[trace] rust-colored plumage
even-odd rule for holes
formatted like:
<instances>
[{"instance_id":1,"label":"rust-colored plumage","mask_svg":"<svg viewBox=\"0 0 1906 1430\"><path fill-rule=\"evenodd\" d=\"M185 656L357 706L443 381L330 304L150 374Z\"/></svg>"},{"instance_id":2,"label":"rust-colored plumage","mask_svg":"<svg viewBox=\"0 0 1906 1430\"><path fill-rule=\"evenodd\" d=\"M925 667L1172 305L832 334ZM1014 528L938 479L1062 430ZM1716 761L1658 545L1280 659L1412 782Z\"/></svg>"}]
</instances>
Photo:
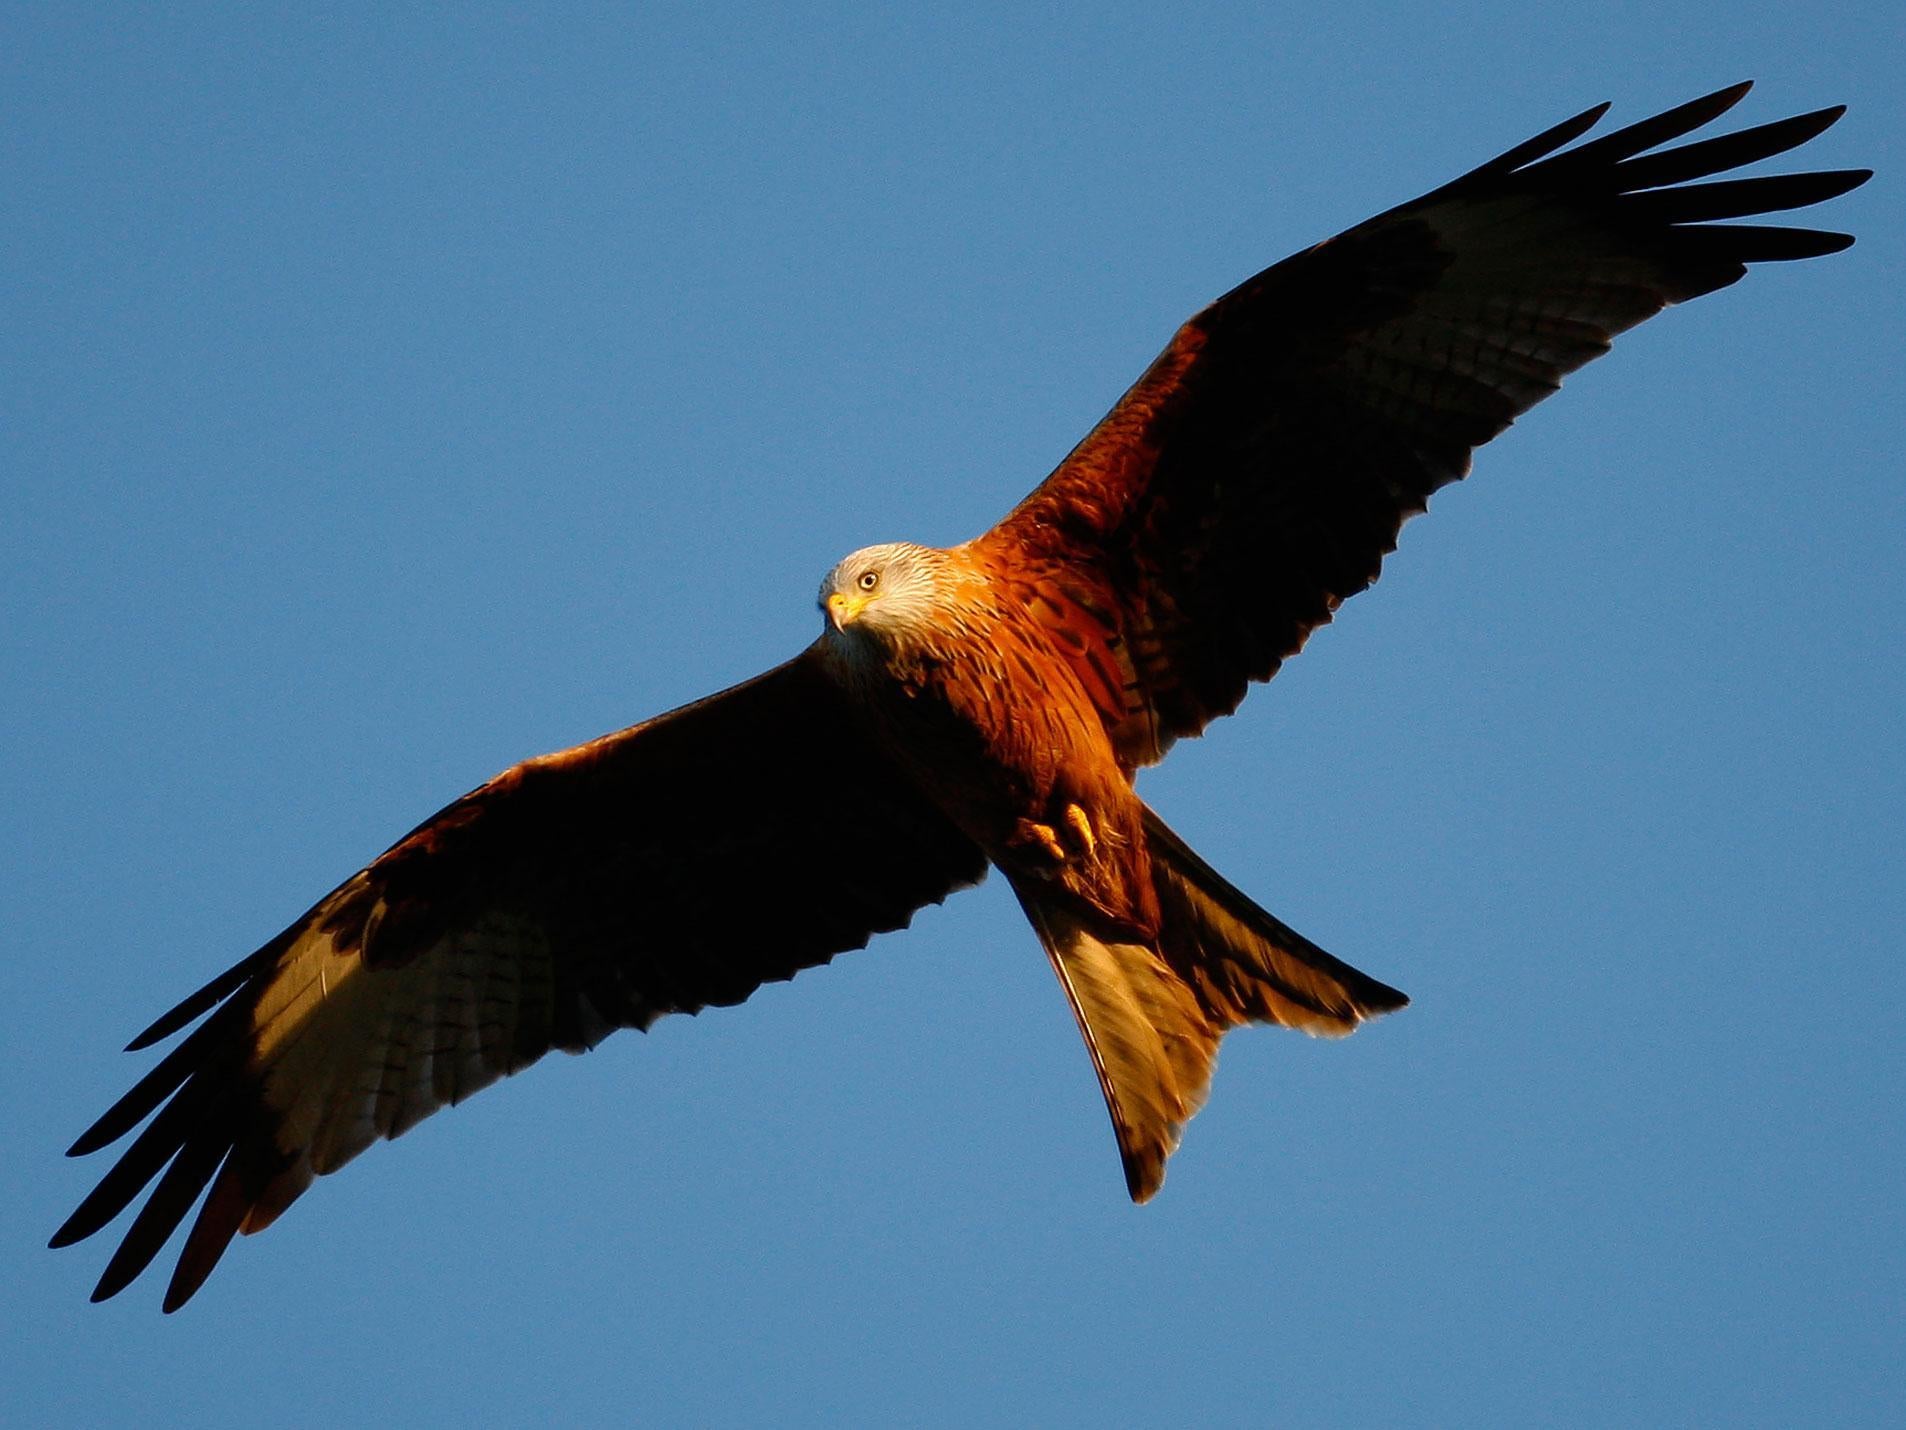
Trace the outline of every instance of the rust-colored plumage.
<instances>
[{"instance_id":1,"label":"rust-colored plumage","mask_svg":"<svg viewBox=\"0 0 1906 1430\"><path fill-rule=\"evenodd\" d=\"M1578 115L1448 185L1265 270L1189 321L1144 376L1046 481L989 533L950 551L898 544L855 552L823 584L824 636L798 658L740 687L581 747L520 764L448 807L331 893L272 942L165 1015L131 1045L139 1050L198 1024L71 1149L90 1153L146 1125L53 1239L60 1246L97 1232L152 1187L94 1293L112 1296L143 1270L204 1194L164 1302L169 1311L193 1295L235 1234L262 1229L320 1174L554 1048L580 1052L614 1029L730 1002L907 923L913 912L999 867L1026 912L1069 998L1103 1088L1134 1199L1154 1193L1183 1125L1203 1100L1221 1036L1250 1020L1339 1035L1407 1000L1274 920L1195 856L1134 793L1134 772L1238 703L1377 572L1405 520L1468 468L1471 453L1644 317L1737 280L1749 263L1830 254L1852 240L1816 230L1712 222L1814 204L1858 186L1865 170L1692 183L1800 146L1838 118L1836 108L1659 151L1736 103L1743 84L1568 150L1604 110ZM723 917L739 870L772 931Z\"/></svg>"}]
</instances>

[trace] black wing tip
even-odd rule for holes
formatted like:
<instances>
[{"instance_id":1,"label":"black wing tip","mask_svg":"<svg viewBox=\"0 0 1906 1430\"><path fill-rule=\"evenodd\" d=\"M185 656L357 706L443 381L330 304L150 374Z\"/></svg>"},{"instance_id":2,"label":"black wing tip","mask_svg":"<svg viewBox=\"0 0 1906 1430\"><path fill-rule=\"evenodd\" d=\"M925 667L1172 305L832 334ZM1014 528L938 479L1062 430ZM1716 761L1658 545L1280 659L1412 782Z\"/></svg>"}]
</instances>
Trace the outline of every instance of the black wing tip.
<instances>
[{"instance_id":1,"label":"black wing tip","mask_svg":"<svg viewBox=\"0 0 1906 1430\"><path fill-rule=\"evenodd\" d=\"M144 1268L143 1264L136 1269L129 1270L125 1264L124 1246L109 1263L90 1294L89 1301L93 1304L99 1304L117 1295L127 1287Z\"/></svg>"},{"instance_id":2,"label":"black wing tip","mask_svg":"<svg viewBox=\"0 0 1906 1430\"><path fill-rule=\"evenodd\" d=\"M144 1274L182 1219L163 1214L142 1227L137 1221L110 1260L88 1298L94 1305L115 1297ZM229 1230L208 1256L201 1247L196 1255L191 1237L167 1286L161 1309L169 1316L193 1298L216 1265L231 1235ZM64 1249L95 1233L101 1227L83 1223L84 1208L66 1221L47 1243L50 1250ZM141 1212L141 1220L149 1219L149 1212Z\"/></svg>"},{"instance_id":3,"label":"black wing tip","mask_svg":"<svg viewBox=\"0 0 1906 1430\"><path fill-rule=\"evenodd\" d=\"M238 969L227 971L164 1013L133 1038L124 1048L128 1054L148 1049L179 1031L216 1005L242 980L233 976Z\"/></svg>"},{"instance_id":4,"label":"black wing tip","mask_svg":"<svg viewBox=\"0 0 1906 1430\"><path fill-rule=\"evenodd\" d=\"M1826 230L1712 222L1813 206L1844 195L1871 180L1872 169L1854 168L1700 182L1791 151L1813 139L1844 115L1848 106L1839 104L1691 143L1673 144L1729 112L1754 86L1745 79L1516 169L1513 178L1549 185L1607 207L1607 215L1663 225L1661 231L1688 261L1705 260L1711 267L1697 287L1668 299L1675 302L1739 279L1749 264L1812 258L1840 252L1855 242L1851 235ZM1723 276L1712 264L1742 266Z\"/></svg>"},{"instance_id":5,"label":"black wing tip","mask_svg":"<svg viewBox=\"0 0 1906 1430\"><path fill-rule=\"evenodd\" d=\"M1870 168L1853 168L1849 169L1817 171L1815 177L1821 182L1823 187L1831 187L1831 192L1824 194L1826 198L1838 197L1862 186L1874 176L1875 171Z\"/></svg>"},{"instance_id":6,"label":"black wing tip","mask_svg":"<svg viewBox=\"0 0 1906 1430\"><path fill-rule=\"evenodd\" d=\"M89 1295L89 1303L100 1304L117 1296L130 1282L130 1278L123 1284L109 1285L103 1277L101 1281ZM188 1292L175 1298L169 1291L161 1305L162 1312L167 1315L175 1314L190 1298L192 1293Z\"/></svg>"},{"instance_id":7,"label":"black wing tip","mask_svg":"<svg viewBox=\"0 0 1906 1430\"><path fill-rule=\"evenodd\" d=\"M1840 103L1756 126L1748 133L1767 133L1781 135L1781 142L1771 153L1783 153L1809 142L1829 129L1847 114L1849 105Z\"/></svg>"},{"instance_id":8,"label":"black wing tip","mask_svg":"<svg viewBox=\"0 0 1906 1430\"><path fill-rule=\"evenodd\" d=\"M133 1258L124 1257L124 1247L108 1266L89 1296L90 1303L98 1304L115 1297L143 1273L150 1258L129 1265Z\"/></svg>"},{"instance_id":9,"label":"black wing tip","mask_svg":"<svg viewBox=\"0 0 1906 1430\"><path fill-rule=\"evenodd\" d=\"M308 925L315 913L315 908L293 924L277 937L212 979L159 1017L126 1045L126 1052L142 1051L177 1032L217 1006L275 962L277 958Z\"/></svg>"},{"instance_id":10,"label":"black wing tip","mask_svg":"<svg viewBox=\"0 0 1906 1430\"><path fill-rule=\"evenodd\" d=\"M1595 138L1574 150L1556 153L1563 143L1582 136L1609 112L1611 103L1603 102L1537 136L1484 167L1484 172L1527 167L1537 160L1571 161L1585 150L1598 158L1626 142L1631 157L1709 125L1736 107L1755 86L1754 80L1742 80ZM1824 132L1845 115L1848 106L1842 102L1758 126L1741 134L1778 133L1783 137L1774 154L1799 146ZM1513 155L1522 162L1508 163Z\"/></svg>"},{"instance_id":11,"label":"black wing tip","mask_svg":"<svg viewBox=\"0 0 1906 1430\"><path fill-rule=\"evenodd\" d=\"M1856 239L1854 235L1836 231L1812 230L1808 232L1813 241L1813 248L1811 252L1798 255L1802 257L1822 256L1843 251L1855 245Z\"/></svg>"},{"instance_id":12,"label":"black wing tip","mask_svg":"<svg viewBox=\"0 0 1906 1430\"><path fill-rule=\"evenodd\" d=\"M201 1287L212 1269L211 1263L187 1276L187 1262L182 1258L166 1288L161 1304L162 1314L172 1315L190 1301ZM219 1258L213 1256L213 1264Z\"/></svg>"},{"instance_id":13,"label":"black wing tip","mask_svg":"<svg viewBox=\"0 0 1906 1430\"><path fill-rule=\"evenodd\" d=\"M65 1151L64 1155L69 1158L77 1158L87 1156L101 1149L107 1143L99 1137L97 1123L81 1134Z\"/></svg>"},{"instance_id":14,"label":"black wing tip","mask_svg":"<svg viewBox=\"0 0 1906 1430\"><path fill-rule=\"evenodd\" d=\"M1549 133L1572 132L1571 137L1585 133L1604 119L1613 107L1613 100L1603 100L1556 125Z\"/></svg>"},{"instance_id":15,"label":"black wing tip","mask_svg":"<svg viewBox=\"0 0 1906 1430\"><path fill-rule=\"evenodd\" d=\"M1655 144L1682 137L1717 120L1735 107L1755 86L1754 80L1742 80L1633 124L1625 132L1644 133L1651 130L1665 131ZM1779 135L1777 145L1752 158L1764 158L1789 151L1811 141L1838 122L1848 111L1848 104L1836 103L1720 136L1714 143L1760 135ZM1752 159L1736 159L1727 166L1732 167ZM1596 145L1616 135L1599 136Z\"/></svg>"},{"instance_id":16,"label":"black wing tip","mask_svg":"<svg viewBox=\"0 0 1906 1430\"><path fill-rule=\"evenodd\" d=\"M117 1109L117 1105L84 1130L64 1154L70 1158L84 1157L96 1153L119 1139L127 1129L118 1128L114 1116Z\"/></svg>"},{"instance_id":17,"label":"black wing tip","mask_svg":"<svg viewBox=\"0 0 1906 1430\"><path fill-rule=\"evenodd\" d=\"M1672 230L1691 245L1699 241L1706 256L1722 263L1746 265L1811 259L1843 251L1856 242L1853 235L1836 231L1747 224L1698 224ZM1725 281L1735 281L1739 273Z\"/></svg>"},{"instance_id":18,"label":"black wing tip","mask_svg":"<svg viewBox=\"0 0 1906 1430\"><path fill-rule=\"evenodd\" d=\"M1514 146L1434 192L1440 195L1490 178L1508 174L1544 158L1580 138L1598 124L1612 106L1612 101L1603 101Z\"/></svg>"},{"instance_id":19,"label":"black wing tip","mask_svg":"<svg viewBox=\"0 0 1906 1430\"><path fill-rule=\"evenodd\" d=\"M1707 125L1735 107L1755 87L1752 79L1736 82L1570 148L1565 148L1588 135L1612 109L1612 101L1602 101L1517 145L1424 198L1438 197L1521 172L1556 165L1566 168L1608 159L1625 160ZM1792 134L1787 147L1804 142L1829 126L1846 111L1843 104L1778 122L1775 126Z\"/></svg>"},{"instance_id":20,"label":"black wing tip","mask_svg":"<svg viewBox=\"0 0 1906 1430\"><path fill-rule=\"evenodd\" d=\"M1756 82L1750 79L1736 82L1668 109L1660 114L1639 122L1646 125L1679 125L1679 132L1684 133L1708 124L1738 105L1754 87Z\"/></svg>"},{"instance_id":21,"label":"black wing tip","mask_svg":"<svg viewBox=\"0 0 1906 1430\"><path fill-rule=\"evenodd\" d=\"M54 1232L48 1243L48 1249L57 1250L72 1246L95 1235L124 1210L124 1202L104 1210L96 1188Z\"/></svg>"}]
</instances>

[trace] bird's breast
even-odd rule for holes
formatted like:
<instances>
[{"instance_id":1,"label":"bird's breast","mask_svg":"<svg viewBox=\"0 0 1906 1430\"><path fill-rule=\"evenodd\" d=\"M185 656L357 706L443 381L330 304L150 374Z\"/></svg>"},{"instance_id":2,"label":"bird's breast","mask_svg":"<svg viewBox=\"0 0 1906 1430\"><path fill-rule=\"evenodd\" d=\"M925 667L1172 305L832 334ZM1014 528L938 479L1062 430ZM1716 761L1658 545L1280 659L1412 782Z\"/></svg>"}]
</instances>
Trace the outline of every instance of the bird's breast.
<instances>
[{"instance_id":1,"label":"bird's breast","mask_svg":"<svg viewBox=\"0 0 1906 1430\"><path fill-rule=\"evenodd\" d=\"M1064 652L1056 649L1041 623L1023 612L1009 611L981 620L970 618L911 649L895 652L877 679L860 678L856 688L874 736L913 777L918 786L1002 867L1052 875L1129 842L1137 830L1137 802L1111 744L1100 708Z\"/></svg>"}]
</instances>

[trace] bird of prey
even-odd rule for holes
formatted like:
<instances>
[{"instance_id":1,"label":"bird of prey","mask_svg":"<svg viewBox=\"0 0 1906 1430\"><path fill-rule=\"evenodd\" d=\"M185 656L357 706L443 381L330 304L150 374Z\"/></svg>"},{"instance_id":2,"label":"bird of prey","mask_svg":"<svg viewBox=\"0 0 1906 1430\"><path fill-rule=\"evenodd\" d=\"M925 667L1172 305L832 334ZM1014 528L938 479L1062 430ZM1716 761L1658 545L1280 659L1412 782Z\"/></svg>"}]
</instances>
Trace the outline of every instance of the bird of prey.
<instances>
[{"instance_id":1,"label":"bird of prey","mask_svg":"<svg viewBox=\"0 0 1906 1430\"><path fill-rule=\"evenodd\" d=\"M781 667L685 708L506 771L437 813L131 1042L139 1051L198 1024L75 1143L78 1156L145 1127L52 1239L56 1247L93 1235L152 1187L96 1286L96 1301L124 1289L204 1196L163 1301L168 1312L194 1295L234 1235L267 1227L320 1175L547 1052L587 1050L612 1030L725 1004L907 924L914 911L999 869L1023 908L1070 1002L1108 1106L1131 1197L1147 1200L1206 1089L1221 1036L1248 1021L1338 1036L1408 1000L1274 919L1201 860L1134 792L1135 772L1227 712L1376 576L1404 521L1469 469L1471 454L1643 318L1741 279L1748 264L1831 254L1852 238L1803 228L1715 222L1812 205L1863 183L1864 169L1697 182L1806 144L1842 114L1835 107L1664 149L1737 103L1743 83L1578 145L1608 106L1586 110L1437 189L1268 268L1201 311L1052 474L990 531L949 550L896 542L853 552L824 578L820 638ZM758 915L734 918L737 886Z\"/></svg>"}]
</instances>

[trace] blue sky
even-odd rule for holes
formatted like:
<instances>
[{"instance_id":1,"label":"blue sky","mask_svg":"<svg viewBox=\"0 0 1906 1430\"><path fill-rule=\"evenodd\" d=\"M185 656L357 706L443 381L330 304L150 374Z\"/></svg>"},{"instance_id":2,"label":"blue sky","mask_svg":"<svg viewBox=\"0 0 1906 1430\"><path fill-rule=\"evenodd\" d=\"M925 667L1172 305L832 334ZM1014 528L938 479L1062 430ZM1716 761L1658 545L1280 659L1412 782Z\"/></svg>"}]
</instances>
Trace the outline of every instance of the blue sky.
<instances>
[{"instance_id":1,"label":"blue sky","mask_svg":"<svg viewBox=\"0 0 1906 1430\"><path fill-rule=\"evenodd\" d=\"M1900 948L1906 929L1906 504L1899 455L1903 262L1901 19L1886 7L1666 4L1636 6L1104 7L497 8L11 7L0 21L0 331L1 992L14 1020L0 1074L10 1155L0 1191L7 1423L533 1423L1898 1423L1906 1322ZM843 551L882 538L956 542L989 524L1053 465L1191 311L1244 276L1604 98L1627 120L1748 76L1744 123L1845 101L1853 111L1806 159L1882 173L1819 220L1861 235L1851 253L1768 272L1644 327L1491 448L1406 536L1385 577L1238 714L1143 779L1142 791L1219 869L1320 943L1412 993L1415 1006L1338 1045L1268 1030L1236 1034L1159 1199L1131 1208L1090 1068L1038 946L1000 883L750 1003L550 1061L357 1161L228 1258L185 1313L159 1317L160 1278L88 1307L107 1242L49 1254L43 1240L102 1169L59 1152L145 1065L122 1042L445 801L514 760L623 725L756 672L812 638L816 581Z\"/></svg>"}]
</instances>

